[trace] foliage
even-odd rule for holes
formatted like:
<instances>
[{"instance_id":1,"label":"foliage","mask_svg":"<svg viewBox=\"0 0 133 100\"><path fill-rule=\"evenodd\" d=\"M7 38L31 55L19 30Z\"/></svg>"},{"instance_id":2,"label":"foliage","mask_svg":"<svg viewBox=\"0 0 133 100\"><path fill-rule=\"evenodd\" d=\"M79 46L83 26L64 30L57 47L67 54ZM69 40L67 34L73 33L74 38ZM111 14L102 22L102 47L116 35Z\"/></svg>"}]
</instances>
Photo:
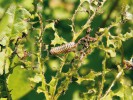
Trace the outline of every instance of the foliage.
<instances>
[{"instance_id":1,"label":"foliage","mask_svg":"<svg viewBox=\"0 0 133 100\"><path fill-rule=\"evenodd\" d=\"M0 96L1 100L34 100L38 99L43 100L64 100L64 97L68 97L65 99L80 100L80 99L87 100L106 100L106 99L110 100L114 99L119 100L133 100L133 82L132 78L133 68L133 53L132 49L133 41L133 30L131 29L133 24L133 16L132 14L133 10L131 7L133 3L132 0L126 0L128 1L120 0L117 1L115 0L110 1L106 0L79 0L81 1L71 0L73 1L67 0L63 1L59 0L43 0L29 0L28 2L24 0L18 1L9 0L10 4L3 0L0 3L1 6L0 9L3 13L1 11L0 22L0 92ZM60 46L71 42L75 42L74 48L68 49L71 47L71 43L64 48L58 48L53 50L61 50L61 54L55 53L55 55L50 53L51 49ZM2 4L7 5L3 7ZM63 50L66 48L68 50Z\"/></svg>"}]
</instances>

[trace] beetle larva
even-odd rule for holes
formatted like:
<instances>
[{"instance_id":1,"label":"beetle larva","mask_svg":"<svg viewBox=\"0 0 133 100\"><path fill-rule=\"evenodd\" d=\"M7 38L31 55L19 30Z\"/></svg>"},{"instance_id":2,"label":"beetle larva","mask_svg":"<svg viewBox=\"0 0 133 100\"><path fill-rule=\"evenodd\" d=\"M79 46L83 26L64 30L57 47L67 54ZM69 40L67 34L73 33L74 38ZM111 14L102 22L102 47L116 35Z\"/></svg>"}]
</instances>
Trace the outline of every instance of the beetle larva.
<instances>
[{"instance_id":1,"label":"beetle larva","mask_svg":"<svg viewBox=\"0 0 133 100\"><path fill-rule=\"evenodd\" d=\"M65 44L64 44L60 46L52 48L50 51L51 54L54 55L58 54L67 53L71 51L76 47L76 43L72 42L69 43Z\"/></svg>"}]
</instances>

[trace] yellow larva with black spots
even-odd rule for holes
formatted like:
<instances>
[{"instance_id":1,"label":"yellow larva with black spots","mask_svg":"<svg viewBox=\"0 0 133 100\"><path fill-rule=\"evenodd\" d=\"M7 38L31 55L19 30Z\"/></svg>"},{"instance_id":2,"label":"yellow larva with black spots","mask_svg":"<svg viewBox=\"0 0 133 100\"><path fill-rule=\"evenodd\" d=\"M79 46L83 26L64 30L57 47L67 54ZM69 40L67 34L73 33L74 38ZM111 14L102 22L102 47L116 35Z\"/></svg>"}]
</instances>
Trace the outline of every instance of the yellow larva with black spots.
<instances>
[{"instance_id":1,"label":"yellow larva with black spots","mask_svg":"<svg viewBox=\"0 0 133 100\"><path fill-rule=\"evenodd\" d=\"M69 42L71 43L64 44L60 46L52 48L50 51L51 54L54 55L65 53L71 52L77 45L75 42Z\"/></svg>"}]
</instances>

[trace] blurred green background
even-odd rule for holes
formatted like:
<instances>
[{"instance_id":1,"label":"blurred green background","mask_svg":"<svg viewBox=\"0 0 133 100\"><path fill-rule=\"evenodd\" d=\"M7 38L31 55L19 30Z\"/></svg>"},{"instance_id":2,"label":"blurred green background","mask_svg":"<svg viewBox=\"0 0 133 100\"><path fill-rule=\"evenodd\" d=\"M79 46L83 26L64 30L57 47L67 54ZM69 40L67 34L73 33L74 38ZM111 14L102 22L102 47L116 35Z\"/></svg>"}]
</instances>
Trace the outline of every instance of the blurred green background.
<instances>
[{"instance_id":1,"label":"blurred green background","mask_svg":"<svg viewBox=\"0 0 133 100\"><path fill-rule=\"evenodd\" d=\"M77 7L80 1L78 0L44 0L43 3L40 3L40 8L42 12L44 24L45 26L48 22L45 20L51 20L60 19L58 23L55 26L59 34L59 36L62 36L69 43L72 39L72 34L71 27L68 25L71 25L71 21L69 20ZM38 94L36 91L37 87L41 84L31 84L29 80L28 79L29 77L33 77L35 73L31 70L22 69L21 67L16 67L13 72L10 76L8 80L9 81L8 85L12 95L13 100L45 100L44 97L43 93ZM104 11L103 14L96 16L92 23L92 27L93 31L91 34L92 36L97 31L99 27L104 27L110 25L111 21L115 21L120 14L120 10L122 5L122 0L108 0L104 7ZM78 72L82 75L86 75L92 68L95 72L102 71L102 64L103 56L104 56L103 52L98 49L95 49L92 53L92 54L87 57L84 61L83 64ZM86 91L86 83L79 85L75 82L71 82L73 83L69 85L68 89L69 90L58 99L61 100L82 100L79 96L80 91L81 92ZM27 9L28 11L33 12L34 6L32 5L33 1L34 0L0 0L0 20L1 20L5 12L10 5L10 4L15 2L17 6L21 6ZM57 58L52 56L50 60L46 63L47 68L46 75L46 79L48 82L51 78L51 76L55 75L55 73L56 69L53 69L59 65L58 60ZM107 76L108 82L108 83L112 81L115 76L116 72L116 63L120 63L121 59L121 55L118 53L116 57L111 59L108 63L108 68L112 69L112 73L111 74ZM131 39L123 43L124 51L124 55L125 59L129 60L133 54L133 39ZM83 12L79 12L81 13L77 14L75 23L76 27L76 31L78 31L85 23L89 15ZM51 29L47 29L43 38L43 40L46 44L50 45L51 41L54 37L54 31ZM132 27L133 29L133 20L132 22L128 22L126 23L121 27L122 31L121 31L123 34L130 31L130 27ZM127 70L125 75L126 79L131 81L132 86L133 84L133 70ZM128 9L133 13L133 1L131 0L126 0L126 3L132 8ZM66 72L70 66L64 66L62 71ZM113 34L118 34L115 28L111 30ZM117 86L113 88L116 89L117 91ZM84 34L80 36L80 37L84 36ZM86 7L87 9L87 5L85 5ZM32 40L28 40L31 41L32 43ZM119 88L119 83L118 85Z\"/></svg>"}]
</instances>

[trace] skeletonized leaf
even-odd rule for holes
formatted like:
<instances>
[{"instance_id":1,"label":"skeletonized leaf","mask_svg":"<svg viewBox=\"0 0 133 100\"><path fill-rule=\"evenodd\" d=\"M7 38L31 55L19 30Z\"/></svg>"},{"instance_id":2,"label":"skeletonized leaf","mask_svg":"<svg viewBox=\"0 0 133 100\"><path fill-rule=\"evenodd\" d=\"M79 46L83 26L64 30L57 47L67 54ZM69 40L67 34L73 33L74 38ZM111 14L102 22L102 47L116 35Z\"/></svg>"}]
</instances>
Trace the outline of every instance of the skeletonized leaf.
<instances>
[{"instance_id":1,"label":"skeletonized leaf","mask_svg":"<svg viewBox=\"0 0 133 100\"><path fill-rule=\"evenodd\" d=\"M100 72L96 72L92 71L87 75L82 77L78 77L78 80L76 81L79 85L80 84L84 81L86 80L90 80L94 81L95 77L99 76L100 75L102 74Z\"/></svg>"},{"instance_id":2,"label":"skeletonized leaf","mask_svg":"<svg viewBox=\"0 0 133 100\"><path fill-rule=\"evenodd\" d=\"M22 32L26 32L26 34L30 26L30 24L28 22L29 17L30 19L31 14L25 9L20 7L16 7L15 3L14 5L13 3L7 10L0 23L0 34L1 32L0 41L1 39L0 44L4 46L7 44L8 44L9 40L9 39L13 39L18 40L16 39L22 36Z\"/></svg>"},{"instance_id":3,"label":"skeletonized leaf","mask_svg":"<svg viewBox=\"0 0 133 100\"><path fill-rule=\"evenodd\" d=\"M0 44L4 46L6 45L7 41L9 41L9 37L8 36L12 35L10 34L12 25L14 20L13 21L15 12L16 9L16 6L14 4L10 6L7 10L0 23Z\"/></svg>"},{"instance_id":4,"label":"skeletonized leaf","mask_svg":"<svg viewBox=\"0 0 133 100\"><path fill-rule=\"evenodd\" d=\"M55 30L54 23L54 22L51 23L46 25L45 28L45 29L52 28L54 30Z\"/></svg>"},{"instance_id":5,"label":"skeletonized leaf","mask_svg":"<svg viewBox=\"0 0 133 100\"><path fill-rule=\"evenodd\" d=\"M57 44L62 44L67 42L61 37L60 38L56 32L54 33L55 37L54 40L51 41L51 44L55 46Z\"/></svg>"},{"instance_id":6,"label":"skeletonized leaf","mask_svg":"<svg viewBox=\"0 0 133 100\"><path fill-rule=\"evenodd\" d=\"M116 55L115 49L113 48L105 48L104 50L108 53L109 53L111 57L115 57Z\"/></svg>"},{"instance_id":7,"label":"skeletonized leaf","mask_svg":"<svg viewBox=\"0 0 133 100\"><path fill-rule=\"evenodd\" d=\"M126 32L128 33L124 34L124 40L126 40L130 38L133 38L133 29L130 33Z\"/></svg>"},{"instance_id":8,"label":"skeletonized leaf","mask_svg":"<svg viewBox=\"0 0 133 100\"><path fill-rule=\"evenodd\" d=\"M42 79L41 75L37 74L33 77L35 78L30 78L28 79L32 82L38 83L42 81Z\"/></svg>"}]
</instances>

